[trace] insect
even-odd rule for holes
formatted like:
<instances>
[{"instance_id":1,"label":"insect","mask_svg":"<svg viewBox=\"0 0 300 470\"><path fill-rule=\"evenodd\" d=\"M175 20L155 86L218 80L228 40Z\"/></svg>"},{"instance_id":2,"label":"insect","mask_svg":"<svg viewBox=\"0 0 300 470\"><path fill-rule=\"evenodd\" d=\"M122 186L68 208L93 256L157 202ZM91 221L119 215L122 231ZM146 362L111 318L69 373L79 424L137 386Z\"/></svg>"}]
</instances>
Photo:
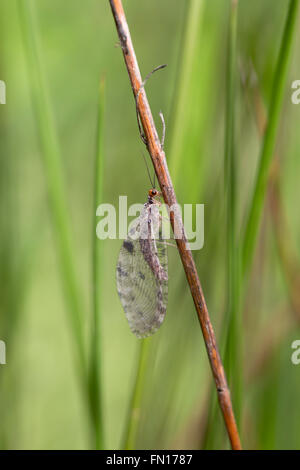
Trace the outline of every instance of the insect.
<instances>
[{"instance_id":1,"label":"insect","mask_svg":"<svg viewBox=\"0 0 300 470\"><path fill-rule=\"evenodd\" d=\"M155 188L155 175L152 183L146 160L145 161L152 188L148 193L148 200L145 204L136 225L129 230L128 236L121 247L117 264L116 275L118 293L131 330L139 338L144 338L155 333L161 325L165 317L167 305L168 289L168 270L166 242L161 235L161 217L158 210L160 203L157 197L161 195ZM137 120L141 139L147 147L147 141L141 126L137 102L139 94L152 74L156 71L167 66L162 64L150 72L142 83L135 97ZM165 124L162 112L159 113L163 126L163 132L161 145L163 149L165 136Z\"/></svg>"},{"instance_id":2,"label":"insect","mask_svg":"<svg viewBox=\"0 0 300 470\"><path fill-rule=\"evenodd\" d=\"M165 317L167 305L168 289L168 274L167 251L166 243L161 234L161 216L158 210L160 202L155 198L161 194L155 189L149 189L148 200L145 204L136 224L129 231L127 238L121 247L117 264L116 276L118 293L131 330L139 338L144 338L155 333L161 325Z\"/></svg>"}]
</instances>

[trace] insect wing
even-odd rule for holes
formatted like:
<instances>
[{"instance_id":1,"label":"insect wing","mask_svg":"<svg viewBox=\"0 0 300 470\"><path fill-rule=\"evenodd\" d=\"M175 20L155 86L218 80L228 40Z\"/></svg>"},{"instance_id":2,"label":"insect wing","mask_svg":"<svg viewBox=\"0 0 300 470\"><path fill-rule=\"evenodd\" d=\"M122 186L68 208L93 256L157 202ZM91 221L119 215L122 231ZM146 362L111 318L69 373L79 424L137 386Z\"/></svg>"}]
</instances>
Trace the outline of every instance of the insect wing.
<instances>
[{"instance_id":1,"label":"insect wing","mask_svg":"<svg viewBox=\"0 0 300 470\"><path fill-rule=\"evenodd\" d=\"M166 275L166 279L159 279L151 269L142 251L139 238L128 236L128 238L124 241L119 254L116 276L118 293L128 321L131 330L137 337L142 338L149 336L155 333L162 323L166 313L168 290L168 281ZM158 257L160 265L167 275L167 248L164 240L156 240L154 239L150 241L149 248L153 255ZM141 217L147 217L146 211Z\"/></svg>"}]
</instances>

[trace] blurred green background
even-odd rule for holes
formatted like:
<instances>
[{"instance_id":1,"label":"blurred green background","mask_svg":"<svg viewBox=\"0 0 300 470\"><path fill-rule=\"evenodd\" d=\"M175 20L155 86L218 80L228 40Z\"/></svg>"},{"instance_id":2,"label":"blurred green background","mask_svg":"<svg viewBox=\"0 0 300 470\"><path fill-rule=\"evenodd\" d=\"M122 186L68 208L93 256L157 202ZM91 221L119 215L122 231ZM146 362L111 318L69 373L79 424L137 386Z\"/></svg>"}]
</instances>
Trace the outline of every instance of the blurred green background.
<instances>
[{"instance_id":1,"label":"blurred green background","mask_svg":"<svg viewBox=\"0 0 300 470\"><path fill-rule=\"evenodd\" d=\"M82 379L70 305L64 289L64 253L60 251L53 207L51 177L53 153L60 158L62 179L57 184L65 196L74 265L80 299L80 331L88 361L93 332L93 245L95 238L94 182L100 79L105 83L101 99L101 154L103 186L101 201L117 205L119 195L128 195L128 204L144 202L150 185L141 152L143 147L138 134L134 102L108 1L0 0L0 79L7 83L6 105L0 105L1 137L0 168L0 339L7 343L7 365L0 365L0 446L4 449L81 449L94 447L93 426ZM300 39L298 14L276 140L276 150L251 267L240 296L233 338L228 333L228 271L226 197L224 186L224 145L226 130L228 46L231 2L226 0L123 1L143 78L156 66L167 62L168 68L155 74L147 84L147 94L160 132L159 111L163 111L166 122L166 154L179 203L205 203L205 247L195 255L200 279L225 362L244 447L259 449L300 448L299 419L300 367L291 363L291 341L300 338L299 263L300 218L299 213L299 143L300 106L291 105L291 82L300 78ZM166 320L158 333L149 342L147 365L143 378L139 417L135 439L135 448L229 448L222 417L215 402L216 394L199 325L177 251L169 248L169 302ZM242 239L263 139L255 123L272 101L272 84L289 4L289 0L241 0L238 8L234 97L235 117L234 141L236 237ZM115 270L120 240L101 240L99 297L100 301L100 350L103 435L97 447L121 448L140 350L140 342L130 332L115 287ZM53 121L40 119L47 102L53 114ZM55 132L59 152L53 149L46 137ZM39 65L43 70L46 85L39 88ZM39 103L40 91L46 91L48 98ZM101 399L93 386L96 397L91 414ZM33 17L37 35L31 38Z\"/></svg>"}]
</instances>

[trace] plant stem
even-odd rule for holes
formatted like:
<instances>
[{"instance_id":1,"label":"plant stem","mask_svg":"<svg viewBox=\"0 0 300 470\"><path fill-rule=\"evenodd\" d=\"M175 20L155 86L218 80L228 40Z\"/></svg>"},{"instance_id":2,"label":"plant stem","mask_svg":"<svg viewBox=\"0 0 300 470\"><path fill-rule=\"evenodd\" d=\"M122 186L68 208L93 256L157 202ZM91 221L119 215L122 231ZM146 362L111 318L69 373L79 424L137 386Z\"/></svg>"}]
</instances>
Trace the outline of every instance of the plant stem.
<instances>
[{"instance_id":1,"label":"plant stem","mask_svg":"<svg viewBox=\"0 0 300 470\"><path fill-rule=\"evenodd\" d=\"M182 123L186 121L184 116L187 111L186 106L188 99L188 94L190 91L190 82L197 43L198 34L201 23L202 15L204 4L203 0L191 0L189 7L188 16L185 28L185 35L182 54L182 62L180 65L180 74L178 86L179 94L175 111L174 124L172 132L172 142L170 152L171 160L170 165L170 169L175 187L180 173L180 166L184 143L184 133L185 129Z\"/></svg>"},{"instance_id":2,"label":"plant stem","mask_svg":"<svg viewBox=\"0 0 300 470\"><path fill-rule=\"evenodd\" d=\"M43 157L54 231L65 294L69 314L69 318L76 350L79 372L84 383L86 378L86 363L82 319L82 301L76 276L73 255L74 251L72 247L69 214L67 207L60 152L48 96L46 83L39 52L39 40L36 28L33 5L30 0L19 0L19 8L24 37L25 49L28 61L28 66L33 102L42 150Z\"/></svg>"},{"instance_id":3,"label":"plant stem","mask_svg":"<svg viewBox=\"0 0 300 470\"><path fill-rule=\"evenodd\" d=\"M141 408L142 393L143 391L149 353L150 348L151 338L147 338L140 341L139 347L138 360L135 382L134 386L126 423L125 429L124 440L124 444L122 448L125 450L132 450L136 449L136 443L137 431L140 418Z\"/></svg>"},{"instance_id":4,"label":"plant stem","mask_svg":"<svg viewBox=\"0 0 300 470\"><path fill-rule=\"evenodd\" d=\"M170 212L170 221L173 229L177 234L181 233L181 238L176 238L177 246L191 292L202 331L217 391L220 404L229 438L233 449L240 449L241 445L232 407L230 395L221 359L219 354L213 329L192 254L187 241L181 215L176 211ZM147 143L147 147L156 173L165 203L170 207L177 207L177 200L169 173L164 152L161 146L151 111L144 88L139 92L142 80L121 0L110 0L110 3L126 65L135 98L138 92L137 106Z\"/></svg>"},{"instance_id":5,"label":"plant stem","mask_svg":"<svg viewBox=\"0 0 300 470\"><path fill-rule=\"evenodd\" d=\"M280 344L292 328L296 328L300 321L300 298L299 294L300 278L300 269L296 251L294 250L283 206L279 176L280 172L279 159L279 155L275 153L273 157L268 184L268 193L269 209L271 213L272 221L274 228L274 234L280 263L288 294L290 306L292 308L293 318L289 318L282 312L287 310L283 308L274 320L273 316L262 331L268 331L268 339L267 343L264 342L263 347L259 348L247 372L247 379L249 383L258 375L263 371L267 364L274 355L274 351L279 349ZM257 82L252 95L247 96L249 101L250 111L254 102L255 119L258 132L261 139L263 138L265 129L267 125L267 115L258 84Z\"/></svg>"},{"instance_id":6,"label":"plant stem","mask_svg":"<svg viewBox=\"0 0 300 470\"><path fill-rule=\"evenodd\" d=\"M261 217L267 186L269 170L276 143L276 139L283 99L292 44L295 28L299 0L290 0L288 12L279 54L276 69L275 69L268 116L268 122L264 139L261 156L257 173L255 185L248 215L244 237L243 245L242 264L243 274L247 275L253 256L257 234Z\"/></svg>"},{"instance_id":7,"label":"plant stem","mask_svg":"<svg viewBox=\"0 0 300 470\"><path fill-rule=\"evenodd\" d=\"M235 102L236 92L237 54L237 23L238 1L232 0L231 5L229 33L229 37L227 77L227 94L225 140L225 153L224 157L225 169L224 173L225 179L225 190L227 198L227 267L228 271L227 276L228 283L227 290L228 294L227 317L227 325L222 329L222 333L225 333L225 355L224 360L229 380L233 390L235 407L237 419L239 418L241 409L241 387L242 381L241 374L242 370L241 363L241 356L242 356L240 336L242 333L240 307L240 291L239 246L237 232L237 179L236 175L237 167L237 163L235 147Z\"/></svg>"},{"instance_id":8,"label":"plant stem","mask_svg":"<svg viewBox=\"0 0 300 470\"><path fill-rule=\"evenodd\" d=\"M241 406L241 365L241 349L240 338L242 330L240 323L241 319L240 308L239 251L237 232L237 185L236 168L237 164L235 152L235 108L236 86L237 60L237 26L238 0L231 0L228 41L228 56L226 86L226 103L224 161L224 184L226 205L227 255L227 307L221 330L220 348L224 351L224 362L229 382L232 389L237 421L239 421ZM204 448L214 449L218 436L214 429L216 424L215 401L211 395L208 406L210 419L206 420L206 426L204 442Z\"/></svg>"},{"instance_id":9,"label":"plant stem","mask_svg":"<svg viewBox=\"0 0 300 470\"><path fill-rule=\"evenodd\" d=\"M96 211L98 206L103 200L103 190L104 160L103 143L104 117L104 80L101 80L99 91L98 116L97 127L96 150L94 176L94 195L92 243L92 271L93 276L92 280L93 290L93 328L91 334L91 348L90 371L90 393L91 415L94 425L94 444L97 450L104 448L103 441L102 402L101 379L101 306L103 279L102 273L103 257L103 247L101 242L97 237L95 233Z\"/></svg>"}]
</instances>

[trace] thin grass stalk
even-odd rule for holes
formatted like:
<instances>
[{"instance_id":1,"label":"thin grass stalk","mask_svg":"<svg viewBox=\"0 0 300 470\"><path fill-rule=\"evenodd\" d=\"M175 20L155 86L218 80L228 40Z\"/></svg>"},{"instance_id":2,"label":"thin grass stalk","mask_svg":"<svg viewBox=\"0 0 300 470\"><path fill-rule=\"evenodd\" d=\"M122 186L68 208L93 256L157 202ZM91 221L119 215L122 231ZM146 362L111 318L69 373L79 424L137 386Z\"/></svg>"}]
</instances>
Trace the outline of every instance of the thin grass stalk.
<instances>
[{"instance_id":1,"label":"thin grass stalk","mask_svg":"<svg viewBox=\"0 0 300 470\"><path fill-rule=\"evenodd\" d=\"M181 238L176 238L177 246L194 302L195 308L203 335L210 364L215 382L219 402L228 435L233 449L242 449L233 411L229 390L221 358L217 347L215 335L211 322L194 260L186 238L184 226L180 214L171 212L170 220L173 231L181 234ZM161 145L144 88L141 89L142 80L123 7L121 0L110 0L110 3L116 26L126 66L129 76L137 107L147 144L147 148L155 170L165 203L170 207L177 207L177 200L167 165L165 154Z\"/></svg>"},{"instance_id":2,"label":"thin grass stalk","mask_svg":"<svg viewBox=\"0 0 300 470\"><path fill-rule=\"evenodd\" d=\"M186 110L186 105L188 101L188 95L190 91L190 82L193 66L195 54L197 47L197 40L203 12L204 6L203 0L191 0L190 2L187 20L185 27L185 33L181 61L179 70L178 95L174 116L174 122L172 132L172 139L170 151L170 171L175 187L180 173L180 166L182 162L182 156L184 156L184 141L185 129L183 123L186 121L184 117Z\"/></svg>"},{"instance_id":3,"label":"thin grass stalk","mask_svg":"<svg viewBox=\"0 0 300 470\"><path fill-rule=\"evenodd\" d=\"M292 241L288 224L284 210L280 184L280 160L279 156L276 152L273 157L268 184L268 193L269 209L271 214L279 260L285 280L293 312L297 321L300 321L300 311L299 280L299 263ZM253 107L257 129L261 140L264 135L264 130L267 126L267 114L258 84L257 82L252 96L246 96L249 100L249 106Z\"/></svg>"},{"instance_id":4,"label":"thin grass stalk","mask_svg":"<svg viewBox=\"0 0 300 470\"><path fill-rule=\"evenodd\" d=\"M127 450L132 450L136 449L136 445L137 433L140 420L142 397L143 393L149 355L150 350L151 338L140 340L139 344L138 361L134 386L126 420L122 449Z\"/></svg>"},{"instance_id":5,"label":"thin grass stalk","mask_svg":"<svg viewBox=\"0 0 300 470\"><path fill-rule=\"evenodd\" d=\"M242 354L241 345L241 337L242 333L240 307L240 282L238 230L237 223L237 165L235 139L235 108L237 64L237 30L238 0L232 0L231 5L229 30L227 80L227 93L225 136L225 152L224 157L225 169L224 173L225 177L224 183L227 202L227 284L228 299L226 325L222 330L221 334L225 336L225 352L224 361L227 374L233 393L237 421L238 423L241 411L241 395L242 379L241 375L242 369L241 358Z\"/></svg>"},{"instance_id":6,"label":"thin grass stalk","mask_svg":"<svg viewBox=\"0 0 300 470\"><path fill-rule=\"evenodd\" d=\"M105 86L103 78L100 83L99 91L98 108L96 145L94 177L94 197L92 233L92 264L93 308L93 328L91 334L90 382L90 394L91 416L94 423L94 431L93 436L95 449L104 449L103 419L102 406L101 371L101 347L102 343L101 336L101 308L103 292L103 244L96 236L95 232L96 220L96 212L98 205L103 202L104 159L103 141L104 129L104 90Z\"/></svg>"},{"instance_id":7,"label":"thin grass stalk","mask_svg":"<svg viewBox=\"0 0 300 470\"><path fill-rule=\"evenodd\" d=\"M267 186L269 171L270 166L274 152L276 140L286 83L287 75L295 29L299 0L290 0L282 39L277 64L275 69L268 115L268 122L266 130L253 193L248 213L243 243L242 262L242 268L244 276L248 273L254 253L255 245L261 217Z\"/></svg>"},{"instance_id":8,"label":"thin grass stalk","mask_svg":"<svg viewBox=\"0 0 300 470\"><path fill-rule=\"evenodd\" d=\"M282 342L292 328L296 328L300 321L300 298L299 293L300 271L298 259L292 243L287 221L284 213L280 188L279 169L279 155L275 153L273 158L268 185L268 190L269 208L274 228L274 235L279 259L282 272L286 285L291 309L293 314L293 318L289 318L283 313L286 309L281 309L277 320L272 317L263 330L269 332L267 344L264 344L257 352L255 357L247 370L247 380L249 383L264 370L267 364L274 355L274 351L278 350ZM256 83L252 94L250 95L249 90L245 90L249 102L250 112L254 108L255 121L260 138L263 139L265 129L267 125L267 115L258 83Z\"/></svg>"},{"instance_id":9,"label":"thin grass stalk","mask_svg":"<svg viewBox=\"0 0 300 470\"><path fill-rule=\"evenodd\" d=\"M34 110L42 152L49 199L56 245L58 253L58 259L67 307L75 351L76 367L83 388L86 392L86 362L82 320L83 304L75 271L69 213L67 206L60 152L57 140L54 122L49 102L48 93L45 76L40 59L39 44L34 8L31 0L19 0L18 4L28 68Z\"/></svg>"},{"instance_id":10,"label":"thin grass stalk","mask_svg":"<svg viewBox=\"0 0 300 470\"><path fill-rule=\"evenodd\" d=\"M225 317L222 323L220 343L224 354L224 364L229 382L232 390L237 422L239 424L241 405L241 385L242 381L241 372L241 339L242 329L240 325L240 291L239 252L237 230L237 168L235 141L235 109L237 62L237 30L238 0L232 0L230 10L228 44L228 56L226 86L225 144L224 149L224 183L226 207L227 255L227 305ZM216 402L212 395L208 405L210 418L206 423L206 429L204 439L204 448L210 449L215 447L219 436L216 432L217 422L217 416L215 412Z\"/></svg>"}]
</instances>

